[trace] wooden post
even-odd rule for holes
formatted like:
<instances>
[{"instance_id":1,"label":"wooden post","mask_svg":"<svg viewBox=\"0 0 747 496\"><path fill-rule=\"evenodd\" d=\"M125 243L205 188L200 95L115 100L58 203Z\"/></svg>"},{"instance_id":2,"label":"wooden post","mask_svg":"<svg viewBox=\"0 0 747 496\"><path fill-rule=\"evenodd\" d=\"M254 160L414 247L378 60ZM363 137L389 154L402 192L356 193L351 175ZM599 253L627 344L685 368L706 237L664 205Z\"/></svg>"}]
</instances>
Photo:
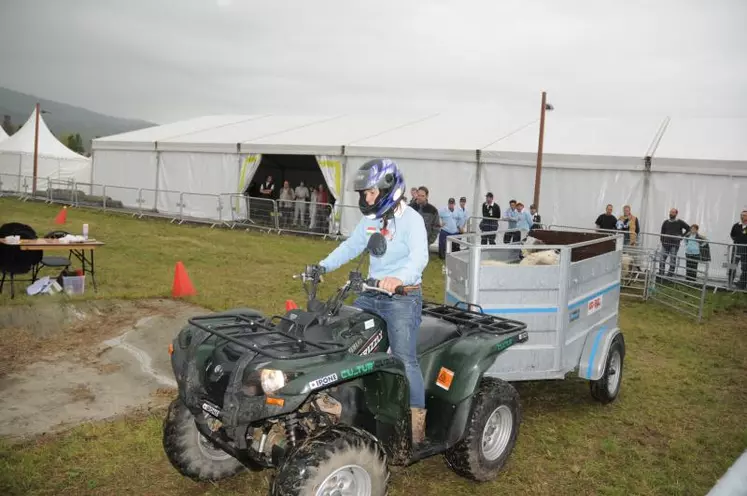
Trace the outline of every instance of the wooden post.
<instances>
[{"instance_id":1,"label":"wooden post","mask_svg":"<svg viewBox=\"0 0 747 496\"><path fill-rule=\"evenodd\" d=\"M543 151L544 130L546 106L546 93L544 90L542 94L541 111L539 137L535 178L534 197L533 202L538 212L540 203L539 201L540 197L542 163Z\"/></svg>"},{"instance_id":2,"label":"wooden post","mask_svg":"<svg viewBox=\"0 0 747 496\"><path fill-rule=\"evenodd\" d=\"M40 105L37 101L35 112L36 112L35 121L34 151L33 168L32 196L36 195L37 184L38 162L38 143L39 123Z\"/></svg>"}]
</instances>

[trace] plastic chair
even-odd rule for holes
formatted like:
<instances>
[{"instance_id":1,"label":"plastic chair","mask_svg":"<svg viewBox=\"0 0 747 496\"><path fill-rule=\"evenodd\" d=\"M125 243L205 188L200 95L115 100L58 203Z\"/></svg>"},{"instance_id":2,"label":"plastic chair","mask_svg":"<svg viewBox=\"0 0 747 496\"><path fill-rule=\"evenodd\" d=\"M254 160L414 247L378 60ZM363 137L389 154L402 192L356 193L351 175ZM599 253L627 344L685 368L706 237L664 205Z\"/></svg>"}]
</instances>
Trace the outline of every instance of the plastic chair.
<instances>
[{"instance_id":1,"label":"plastic chair","mask_svg":"<svg viewBox=\"0 0 747 496\"><path fill-rule=\"evenodd\" d=\"M44 256L39 263L35 266L32 277L32 280L36 280L41 269L45 267L56 268L68 268L71 264L70 254L68 257L58 256ZM53 231L48 233L43 237L46 239L59 239L69 234L67 231Z\"/></svg>"},{"instance_id":2,"label":"plastic chair","mask_svg":"<svg viewBox=\"0 0 747 496\"><path fill-rule=\"evenodd\" d=\"M15 295L15 276L29 273L33 273L34 267L39 263L43 256L42 251L32 250L21 250L21 246L13 245L0 244L0 270L2 273L2 279L0 279L0 294L1 294L7 275L10 275L11 291L11 300ZM30 226L19 223L8 223L0 226L0 237L11 236L20 236L20 239L37 239L36 233Z\"/></svg>"}]
</instances>

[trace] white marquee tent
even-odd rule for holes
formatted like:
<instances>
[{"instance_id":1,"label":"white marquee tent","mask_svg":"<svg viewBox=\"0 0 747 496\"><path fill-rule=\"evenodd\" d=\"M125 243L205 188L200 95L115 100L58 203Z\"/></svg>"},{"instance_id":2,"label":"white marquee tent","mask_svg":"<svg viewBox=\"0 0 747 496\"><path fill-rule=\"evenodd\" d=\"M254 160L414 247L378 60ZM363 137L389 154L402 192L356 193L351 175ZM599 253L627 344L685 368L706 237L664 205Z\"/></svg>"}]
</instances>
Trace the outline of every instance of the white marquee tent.
<instances>
[{"instance_id":1,"label":"white marquee tent","mask_svg":"<svg viewBox=\"0 0 747 496\"><path fill-rule=\"evenodd\" d=\"M53 135L40 114L39 121L37 156L37 188L46 189L49 184L47 180L62 181L72 180L86 182L90 181L91 173L91 159L76 153L63 144ZM24 190L24 182L30 188L33 176L35 130L36 109L34 110L24 125L10 137L0 141L0 179L3 183L3 189Z\"/></svg>"},{"instance_id":2,"label":"white marquee tent","mask_svg":"<svg viewBox=\"0 0 747 496\"><path fill-rule=\"evenodd\" d=\"M314 155L332 194L346 205L355 205L358 197L349 189L353 171L369 158L386 156L395 159L404 170L408 186L428 185L434 205L443 207L449 197L468 196L473 212L478 209L487 191L492 191L503 210L512 197L528 205L532 202L539 121L536 117L479 114L300 116L294 115L208 116L94 140L93 184L118 186L106 194L135 207L140 193L147 207L170 213L178 212L179 192L224 195L240 193L256 171L263 154ZM640 216L645 230L657 232L671 205L680 208L681 216L691 222L698 221L714 240L728 241L728 231L747 201L747 146L741 136L747 132L747 119L715 119L685 120L664 118L610 119L573 118L549 111L546 119L540 211L544 223L589 227L609 202L618 214L626 203ZM192 198L182 206L185 216L218 218L214 199ZM353 209L343 210L342 231L347 233L358 218ZM227 220L237 202L226 201L220 217Z\"/></svg>"}]
</instances>

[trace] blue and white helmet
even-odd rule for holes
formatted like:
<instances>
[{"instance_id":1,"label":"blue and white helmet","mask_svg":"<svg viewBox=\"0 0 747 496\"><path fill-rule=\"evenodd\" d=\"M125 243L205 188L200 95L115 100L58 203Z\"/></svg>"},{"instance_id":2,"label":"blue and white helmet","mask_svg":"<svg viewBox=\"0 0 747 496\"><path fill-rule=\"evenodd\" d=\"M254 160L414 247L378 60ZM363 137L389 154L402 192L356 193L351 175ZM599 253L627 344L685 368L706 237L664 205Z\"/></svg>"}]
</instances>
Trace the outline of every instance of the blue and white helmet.
<instances>
[{"instance_id":1,"label":"blue and white helmet","mask_svg":"<svg viewBox=\"0 0 747 496\"><path fill-rule=\"evenodd\" d=\"M370 219L379 219L389 214L403 197L406 188L403 176L396 163L389 159L375 159L367 162L360 167L354 180L354 190L359 192L359 207L363 215ZM365 189L377 188L380 192L373 205L368 205L365 196Z\"/></svg>"}]
</instances>

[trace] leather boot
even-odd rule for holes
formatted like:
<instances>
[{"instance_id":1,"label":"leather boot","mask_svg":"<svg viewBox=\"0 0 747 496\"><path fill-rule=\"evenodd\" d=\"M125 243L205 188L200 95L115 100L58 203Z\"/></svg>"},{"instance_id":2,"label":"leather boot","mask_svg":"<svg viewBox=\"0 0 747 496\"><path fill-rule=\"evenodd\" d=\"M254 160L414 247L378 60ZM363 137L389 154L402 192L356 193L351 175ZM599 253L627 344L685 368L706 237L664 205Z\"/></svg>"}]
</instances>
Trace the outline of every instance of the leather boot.
<instances>
[{"instance_id":1,"label":"leather boot","mask_svg":"<svg viewBox=\"0 0 747 496\"><path fill-rule=\"evenodd\" d=\"M419 444L423 442L425 437L425 427L426 409L418 408L411 407L411 413L412 433L413 445Z\"/></svg>"}]
</instances>

